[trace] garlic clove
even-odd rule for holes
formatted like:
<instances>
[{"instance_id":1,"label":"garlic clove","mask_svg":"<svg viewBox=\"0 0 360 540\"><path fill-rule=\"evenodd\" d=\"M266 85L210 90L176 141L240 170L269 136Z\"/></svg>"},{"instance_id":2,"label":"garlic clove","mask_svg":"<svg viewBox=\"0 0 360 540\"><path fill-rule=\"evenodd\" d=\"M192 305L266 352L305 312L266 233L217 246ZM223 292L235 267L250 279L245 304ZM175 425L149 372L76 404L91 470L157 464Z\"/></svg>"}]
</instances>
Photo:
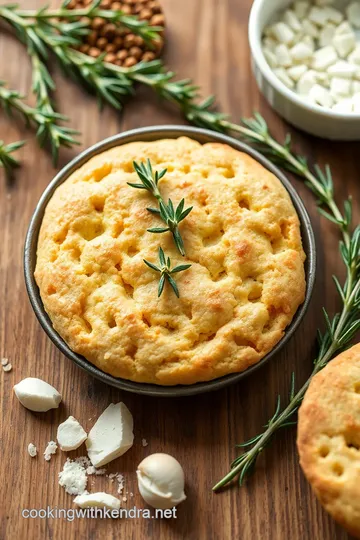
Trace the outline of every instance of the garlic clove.
<instances>
[{"instance_id":1,"label":"garlic clove","mask_svg":"<svg viewBox=\"0 0 360 540\"><path fill-rule=\"evenodd\" d=\"M59 392L49 384L41 379L28 377L28 378L24 379L14 386L14 391L21 404L28 409L35 412L46 412L51 409L58 408L62 398Z\"/></svg>"},{"instance_id":2,"label":"garlic clove","mask_svg":"<svg viewBox=\"0 0 360 540\"><path fill-rule=\"evenodd\" d=\"M184 476L184 472L179 462L169 454L157 453L149 456L142 461L139 465L137 471L138 484L140 493L146 503L155 508L164 509L172 508L181 502L186 499L184 488L185 481Z\"/></svg>"}]
</instances>

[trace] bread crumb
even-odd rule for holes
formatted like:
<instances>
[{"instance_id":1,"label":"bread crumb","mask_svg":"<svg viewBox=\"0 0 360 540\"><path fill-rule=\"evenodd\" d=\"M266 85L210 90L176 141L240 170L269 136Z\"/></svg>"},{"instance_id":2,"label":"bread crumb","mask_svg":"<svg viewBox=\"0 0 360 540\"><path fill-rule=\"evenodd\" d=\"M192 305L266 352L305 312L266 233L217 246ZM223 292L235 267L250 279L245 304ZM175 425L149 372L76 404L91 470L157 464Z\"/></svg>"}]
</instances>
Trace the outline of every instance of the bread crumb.
<instances>
[{"instance_id":1,"label":"bread crumb","mask_svg":"<svg viewBox=\"0 0 360 540\"><path fill-rule=\"evenodd\" d=\"M142 446L145 447L149 444L148 443L146 439L144 437L142 440Z\"/></svg>"},{"instance_id":2,"label":"bread crumb","mask_svg":"<svg viewBox=\"0 0 360 540\"><path fill-rule=\"evenodd\" d=\"M12 364L10 363L7 364L3 366L3 371L6 372L10 372L12 369Z\"/></svg>"},{"instance_id":3,"label":"bread crumb","mask_svg":"<svg viewBox=\"0 0 360 540\"><path fill-rule=\"evenodd\" d=\"M37 454L37 450L36 446L32 443L29 443L28 448L28 452L31 457L35 457Z\"/></svg>"},{"instance_id":4,"label":"bread crumb","mask_svg":"<svg viewBox=\"0 0 360 540\"><path fill-rule=\"evenodd\" d=\"M50 441L47 446L44 452L44 458L46 461L50 461L51 460L51 456L56 453L58 447L55 441Z\"/></svg>"}]
</instances>

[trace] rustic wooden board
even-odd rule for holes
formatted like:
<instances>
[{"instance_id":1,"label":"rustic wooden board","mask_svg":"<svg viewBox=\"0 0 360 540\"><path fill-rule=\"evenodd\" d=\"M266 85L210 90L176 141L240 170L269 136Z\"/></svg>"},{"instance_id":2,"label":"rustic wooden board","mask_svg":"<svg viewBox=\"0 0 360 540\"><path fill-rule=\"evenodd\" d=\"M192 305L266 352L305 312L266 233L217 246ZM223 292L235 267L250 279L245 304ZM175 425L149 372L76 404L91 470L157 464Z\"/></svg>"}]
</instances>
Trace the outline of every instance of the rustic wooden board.
<instances>
[{"instance_id":1,"label":"rustic wooden board","mask_svg":"<svg viewBox=\"0 0 360 540\"><path fill-rule=\"evenodd\" d=\"M38 148L32 132L25 129L20 121L11 122L0 113L0 136L8 142L26 137L29 143L20 153L24 165L12 186L0 175L0 355L8 357L13 364L13 372L0 374L1 413L0 418L1 453L0 468L0 538L10 540L17 538L86 540L102 538L215 540L264 538L272 540L346 539L347 535L327 516L315 499L299 468L294 429L281 433L258 463L256 475L241 489L235 487L217 495L212 495L211 486L224 475L236 453L234 445L255 434L273 412L278 392L286 399L291 371L295 371L299 385L310 373L317 327L321 319L321 307L324 302L331 313L338 303L331 280L331 273L343 274L337 248L338 236L334 227L318 216L312 196L298 180L292 179L311 216L317 240L319 258L316 290L306 319L285 351L263 368L236 386L213 394L184 399L153 399L119 392L98 382L76 367L53 346L40 327L30 306L24 286L22 256L24 238L31 214L42 192L54 174L49 155ZM57 425L72 413L87 429L109 403L122 399L134 414L136 436L134 448L108 469L125 473L126 507L144 507L136 487L135 468L140 459L153 452L165 451L176 456L186 471L188 500L179 507L177 520L126 519L121 522L108 520L78 520L70 523L62 519L22 519L22 508L72 507L72 500L56 482L66 456L60 453L48 464L39 456L33 460L27 454L27 443L34 442L42 453L47 442L55 437ZM268 106L261 97L251 74L247 38L247 23L251 0L163 0L169 29L165 61L183 77L193 77L206 93L215 92L222 109L231 113L234 120L257 109L265 116L276 136L280 138L290 129ZM57 90L56 99L60 110L71 117L73 125L81 131L84 148L114 133L139 126L182 122L176 111L161 106L148 90L140 89L137 97L127 104L124 114L120 115L107 108L99 114L95 101L56 71ZM325 142L292 130L297 149L314 161L331 163L339 202L351 193L355 203L355 216L359 222L360 168L357 145ZM12 392L13 385L26 376L38 376L55 385L63 393L64 401L60 409L43 415L31 413L19 405ZM23 49L8 32L0 31L0 77L26 94L30 86L30 67ZM93 489L116 491L107 478L96 477ZM61 153L61 166L76 154L75 150ZM23 7L41 6L41 0L22 0ZM145 449L140 442L143 437L150 443Z\"/></svg>"}]
</instances>

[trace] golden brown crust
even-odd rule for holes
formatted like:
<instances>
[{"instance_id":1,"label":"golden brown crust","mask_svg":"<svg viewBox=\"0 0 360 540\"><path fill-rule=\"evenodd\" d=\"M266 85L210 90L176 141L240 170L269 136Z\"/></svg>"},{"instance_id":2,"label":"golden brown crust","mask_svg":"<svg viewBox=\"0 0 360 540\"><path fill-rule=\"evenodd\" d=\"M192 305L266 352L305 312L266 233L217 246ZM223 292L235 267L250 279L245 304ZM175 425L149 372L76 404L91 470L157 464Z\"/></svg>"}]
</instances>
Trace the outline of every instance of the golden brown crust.
<instances>
[{"instance_id":1,"label":"golden brown crust","mask_svg":"<svg viewBox=\"0 0 360 540\"><path fill-rule=\"evenodd\" d=\"M305 295L304 260L298 218L287 192L276 177L247 155L221 144L201 144L183 137L178 139L133 143L114 148L91 159L57 189L47 207L40 232L35 276L44 305L56 329L72 348L103 370L117 377L163 385L190 384L241 371L258 362L279 341ZM126 183L138 181L132 166L132 160L140 161L149 158L156 169L167 168L168 172L160 184L162 193L177 203L184 197L188 206L193 205L193 210L180 226L186 249L185 260L177 252L169 233L157 235L145 231L160 222L145 209L155 203L147 192L131 188ZM143 259L156 262L159 242L175 264L191 261L191 269L175 275L181 293L179 300L167 287L161 298L157 298L158 275L144 265Z\"/></svg>"},{"instance_id":2,"label":"golden brown crust","mask_svg":"<svg viewBox=\"0 0 360 540\"><path fill-rule=\"evenodd\" d=\"M326 510L344 527L353 535L360 539L360 343L335 358L318 374L312 380L299 411L298 433L297 442L301 466L316 495Z\"/></svg>"}]
</instances>

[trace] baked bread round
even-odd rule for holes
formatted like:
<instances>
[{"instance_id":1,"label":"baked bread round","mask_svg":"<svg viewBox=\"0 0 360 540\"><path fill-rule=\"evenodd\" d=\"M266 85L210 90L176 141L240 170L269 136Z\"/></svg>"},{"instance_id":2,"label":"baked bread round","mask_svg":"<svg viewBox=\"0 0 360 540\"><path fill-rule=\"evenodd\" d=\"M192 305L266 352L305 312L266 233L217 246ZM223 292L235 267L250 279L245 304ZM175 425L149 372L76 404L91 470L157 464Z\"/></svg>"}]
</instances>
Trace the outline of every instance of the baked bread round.
<instances>
[{"instance_id":1,"label":"baked bread round","mask_svg":"<svg viewBox=\"0 0 360 540\"><path fill-rule=\"evenodd\" d=\"M360 539L360 343L342 353L313 378L299 411L298 433L297 442L300 458L300 464L318 499L331 516L356 537Z\"/></svg>"},{"instance_id":2,"label":"baked bread round","mask_svg":"<svg viewBox=\"0 0 360 540\"><path fill-rule=\"evenodd\" d=\"M46 209L39 236L35 276L44 306L56 330L74 351L82 355L102 370L116 377L162 385L190 384L245 370L266 355L281 338L305 296L304 258L298 217L286 190L275 176L249 156L223 144L201 144L187 137L175 139L130 143L109 150L89 160L57 188ZM178 253L170 233L154 234L146 231L151 227L161 226L162 222L146 208L155 204L148 191L131 188L126 182L140 182L133 168L133 160L142 161L149 158L155 170L168 169L159 186L165 200L170 197L176 206L184 196L186 206L193 206L193 210L179 226L187 254L184 258ZM180 298L167 286L159 299L157 295L159 275L144 264L143 259L157 264L159 244L171 259L173 266L190 262L192 268L174 275L180 292Z\"/></svg>"}]
</instances>

